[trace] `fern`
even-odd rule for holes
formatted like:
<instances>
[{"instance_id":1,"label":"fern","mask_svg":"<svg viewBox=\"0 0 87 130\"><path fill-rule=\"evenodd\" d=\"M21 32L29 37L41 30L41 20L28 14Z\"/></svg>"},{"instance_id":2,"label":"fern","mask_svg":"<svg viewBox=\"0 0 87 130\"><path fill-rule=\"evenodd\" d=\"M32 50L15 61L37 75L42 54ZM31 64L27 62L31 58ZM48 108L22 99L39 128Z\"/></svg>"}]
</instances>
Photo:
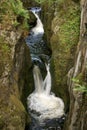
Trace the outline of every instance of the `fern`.
<instances>
[{"instance_id":1,"label":"fern","mask_svg":"<svg viewBox=\"0 0 87 130\"><path fill-rule=\"evenodd\" d=\"M27 20L29 19L29 15L28 10L24 9L22 2L19 0L9 0L9 2L11 5L11 7L13 11L17 18L18 16L23 17L24 21L23 22L23 28L28 28L28 25ZM17 22L19 21L15 21L14 25L16 25L14 26L21 24Z\"/></svg>"},{"instance_id":2,"label":"fern","mask_svg":"<svg viewBox=\"0 0 87 130\"><path fill-rule=\"evenodd\" d=\"M76 91L85 92L87 95L87 86L85 86L85 85L80 83L79 79L74 78L71 80L75 83L75 87L74 90Z\"/></svg>"}]
</instances>

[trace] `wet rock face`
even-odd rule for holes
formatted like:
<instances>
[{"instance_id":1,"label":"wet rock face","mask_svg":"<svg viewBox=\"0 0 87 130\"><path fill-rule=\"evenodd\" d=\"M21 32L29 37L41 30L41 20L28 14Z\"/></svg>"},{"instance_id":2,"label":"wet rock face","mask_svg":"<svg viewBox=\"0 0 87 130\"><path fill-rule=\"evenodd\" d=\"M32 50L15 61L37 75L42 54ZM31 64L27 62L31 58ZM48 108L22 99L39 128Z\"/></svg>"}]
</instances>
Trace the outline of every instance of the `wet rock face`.
<instances>
[{"instance_id":1,"label":"wet rock face","mask_svg":"<svg viewBox=\"0 0 87 130\"><path fill-rule=\"evenodd\" d=\"M87 44L87 39L86 35L87 33L85 23L87 23L87 1L85 0L84 1L82 0L81 3L81 19L80 30L81 28L80 33L80 38L78 46L75 60L75 64L73 70L74 71L69 72L69 78L72 79L72 77L78 80L80 86L78 87L78 91L75 91L76 86L75 82L74 82L70 80L69 85L70 101L70 109L69 113L68 120L66 123L66 130L86 130L87 128L87 94L85 90L83 93L83 86L87 89L87 69L86 65L87 61L87 47L86 42ZM82 88L80 91L79 88L82 87Z\"/></svg>"}]
</instances>

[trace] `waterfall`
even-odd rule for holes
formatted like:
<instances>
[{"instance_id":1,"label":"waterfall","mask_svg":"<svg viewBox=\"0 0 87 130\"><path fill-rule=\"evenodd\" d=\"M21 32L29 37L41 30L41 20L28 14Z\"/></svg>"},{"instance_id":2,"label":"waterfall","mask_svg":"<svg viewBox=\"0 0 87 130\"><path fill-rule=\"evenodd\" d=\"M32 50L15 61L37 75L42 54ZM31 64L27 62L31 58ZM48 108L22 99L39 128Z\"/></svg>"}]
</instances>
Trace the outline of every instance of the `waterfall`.
<instances>
[{"instance_id":1,"label":"waterfall","mask_svg":"<svg viewBox=\"0 0 87 130\"><path fill-rule=\"evenodd\" d=\"M46 77L44 81L44 89L46 90L44 90L47 95L49 95L51 90L51 78L50 69L49 71L50 65L48 64L49 65L45 64L46 66L47 73Z\"/></svg>"},{"instance_id":2,"label":"waterfall","mask_svg":"<svg viewBox=\"0 0 87 130\"><path fill-rule=\"evenodd\" d=\"M38 15L38 12L42 9L35 7L37 8L33 8L29 10L34 14L37 19L37 23L35 27L31 29L31 34L27 39L26 41L30 48L31 58L32 56L32 61L34 60L39 62L39 64L43 64L41 63L45 64L46 71L46 75L44 79L43 78L41 73L42 73L38 65L34 65L36 64L34 63L33 71L34 83L35 88L34 92L33 92L28 96L27 101L28 108L29 112L34 119L35 117L38 121L42 122L46 119L61 118L64 114L64 104L61 98L55 96L55 94L51 92L51 85L52 85L51 81L50 64L48 64L48 60L46 63L43 63L42 57L40 57L44 55L47 56L47 60L49 56L50 55L46 55L46 51L47 49L46 44L42 41L42 37L44 33L43 25ZM37 51L41 48L42 51ZM45 50L44 48L45 46ZM44 49L45 51L43 51Z\"/></svg>"},{"instance_id":3,"label":"waterfall","mask_svg":"<svg viewBox=\"0 0 87 130\"><path fill-rule=\"evenodd\" d=\"M49 63L48 65L46 64L45 63L46 66L47 74L44 80L43 80L40 70L38 66L34 65L33 73L34 79L35 88L35 92L39 94L41 93L45 93L46 95L50 95L51 87L51 76L49 68Z\"/></svg>"},{"instance_id":4,"label":"waterfall","mask_svg":"<svg viewBox=\"0 0 87 130\"><path fill-rule=\"evenodd\" d=\"M31 58L33 62L35 61L36 63L36 61L40 63L41 64L45 58L45 61L48 61L50 59L51 51L48 47L44 40L43 41L44 30L42 22L40 18L39 17L39 12L41 9L42 8L34 7L28 10L33 13L35 16L37 20L36 21L36 26L31 29L29 35L26 39L26 42L30 49Z\"/></svg>"},{"instance_id":5,"label":"waterfall","mask_svg":"<svg viewBox=\"0 0 87 130\"><path fill-rule=\"evenodd\" d=\"M35 88L35 92L39 94L43 92L43 82L42 75L41 75L39 67L35 65L33 70L34 80Z\"/></svg>"},{"instance_id":6,"label":"waterfall","mask_svg":"<svg viewBox=\"0 0 87 130\"><path fill-rule=\"evenodd\" d=\"M33 111L32 110L37 112L38 113L40 113L40 116L37 115L39 114L35 115L37 114L34 115L32 112L31 114L32 116L40 121L42 121L46 119L60 118L61 117L64 115L64 104L62 100L63 99L59 99L61 98L55 96L55 94L51 93L51 76L49 67L49 63L48 65L46 64L47 73L45 79L43 80L39 67L35 65L33 70L34 80L35 86L35 90L32 94L31 93L27 99L28 109L29 111Z\"/></svg>"},{"instance_id":7,"label":"waterfall","mask_svg":"<svg viewBox=\"0 0 87 130\"><path fill-rule=\"evenodd\" d=\"M44 30L43 25L38 15L38 12L41 10L39 9L36 7L37 8L33 8L30 10L35 16L37 18L36 25L35 27L31 29L31 33L32 31L34 35L43 34L44 34Z\"/></svg>"}]
</instances>

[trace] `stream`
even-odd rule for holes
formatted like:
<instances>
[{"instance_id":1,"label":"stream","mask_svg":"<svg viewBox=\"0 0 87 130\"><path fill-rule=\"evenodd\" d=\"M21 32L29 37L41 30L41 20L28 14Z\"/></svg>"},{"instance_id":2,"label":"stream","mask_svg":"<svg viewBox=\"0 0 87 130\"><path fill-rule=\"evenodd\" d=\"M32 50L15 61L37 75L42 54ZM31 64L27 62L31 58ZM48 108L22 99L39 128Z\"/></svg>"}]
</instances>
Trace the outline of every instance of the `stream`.
<instances>
[{"instance_id":1,"label":"stream","mask_svg":"<svg viewBox=\"0 0 87 130\"><path fill-rule=\"evenodd\" d=\"M43 24L42 23L40 18L39 13L41 10L41 8L39 7L34 7L29 10L30 11L35 15L35 16L37 20L36 22L36 26L32 28L29 35L26 39L26 42L30 49L30 53L33 65L33 73L35 90L28 96L27 101L28 111L30 116L32 120L32 121L28 128L25 129L28 130L62 130L65 118L64 105L64 103L62 99L58 97L57 98L53 92L51 92L51 85L52 85L51 81L50 64L51 52L47 45L46 44L43 38L44 32ZM43 68L45 68L46 74L45 78L43 78L42 73Z\"/></svg>"}]
</instances>

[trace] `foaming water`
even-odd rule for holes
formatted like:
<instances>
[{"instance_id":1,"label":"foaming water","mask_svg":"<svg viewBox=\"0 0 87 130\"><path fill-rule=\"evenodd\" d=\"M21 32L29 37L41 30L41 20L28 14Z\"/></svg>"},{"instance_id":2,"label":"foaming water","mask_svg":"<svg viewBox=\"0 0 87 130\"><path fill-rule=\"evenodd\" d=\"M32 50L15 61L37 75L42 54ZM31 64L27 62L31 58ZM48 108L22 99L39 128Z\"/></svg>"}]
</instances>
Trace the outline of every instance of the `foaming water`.
<instances>
[{"instance_id":1,"label":"foaming water","mask_svg":"<svg viewBox=\"0 0 87 130\"><path fill-rule=\"evenodd\" d=\"M35 27L33 27L30 31L29 35L26 39L26 44L29 46L30 50L31 58L34 63L36 61L40 63L44 61L44 60L47 61L49 60L51 53L51 51L48 47L43 38L44 32L44 30L42 22L39 16L41 9L40 7L34 7L28 10L31 11L35 16L37 20L36 19L36 23Z\"/></svg>"},{"instance_id":2,"label":"foaming water","mask_svg":"<svg viewBox=\"0 0 87 130\"><path fill-rule=\"evenodd\" d=\"M37 21L35 22L37 22L35 27L31 29L33 30L31 30L33 33L33 35L44 34L44 30L43 25L38 15L38 12L42 11L41 10L41 8L35 7L37 8L32 8L30 11L34 14L37 19Z\"/></svg>"},{"instance_id":3,"label":"foaming water","mask_svg":"<svg viewBox=\"0 0 87 130\"><path fill-rule=\"evenodd\" d=\"M43 25L38 15L41 10L42 9L38 7L34 7L29 10L35 15L36 19L37 17L37 22L36 26L31 29L30 34L26 39L26 42L30 49L31 58L34 65L33 71L33 75L34 79L35 88L34 92L29 95L27 99L27 102L28 110L31 116L32 120L31 124L30 125L26 130L50 130L50 128L54 128L58 130L61 130L62 126L61 124L65 123L64 122L64 104L61 98L55 96L55 94L51 92L51 78L50 69L50 65L45 64L45 66L47 73L45 79L43 79L41 72L39 68L40 64L42 66L44 66L45 61L47 64L50 60L51 52L47 46L43 39L44 31ZM38 65L35 65L36 64Z\"/></svg>"},{"instance_id":4,"label":"foaming water","mask_svg":"<svg viewBox=\"0 0 87 130\"><path fill-rule=\"evenodd\" d=\"M55 94L51 93L51 76L49 68L49 65L46 65L47 73L45 80L43 80L39 67L35 65L33 71L34 76L35 90L32 94L31 93L27 99L28 107L28 108L31 113L30 114L39 121L42 122L47 119L60 118L64 115L64 104L62 100L63 99L59 99L61 98L55 96ZM33 114L32 111L34 111L38 114Z\"/></svg>"}]
</instances>

